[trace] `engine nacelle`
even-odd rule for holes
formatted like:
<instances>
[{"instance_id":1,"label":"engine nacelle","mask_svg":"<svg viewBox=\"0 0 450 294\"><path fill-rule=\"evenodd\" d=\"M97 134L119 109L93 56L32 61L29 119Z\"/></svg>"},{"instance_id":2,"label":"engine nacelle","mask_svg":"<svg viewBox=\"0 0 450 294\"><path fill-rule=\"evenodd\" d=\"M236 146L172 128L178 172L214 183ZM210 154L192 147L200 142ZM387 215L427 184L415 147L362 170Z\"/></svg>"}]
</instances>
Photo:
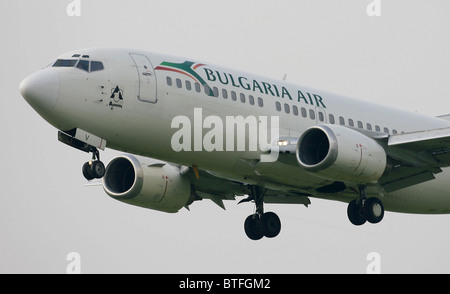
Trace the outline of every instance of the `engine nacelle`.
<instances>
[{"instance_id":1,"label":"engine nacelle","mask_svg":"<svg viewBox=\"0 0 450 294\"><path fill-rule=\"evenodd\" d=\"M374 140L356 131L346 127L338 125L321 125L311 127L302 135L297 144L296 156L299 164L305 170L326 179L337 181L357 183L367 183L377 181L383 174L385 170L387 158L384 149Z\"/></svg>"},{"instance_id":2,"label":"engine nacelle","mask_svg":"<svg viewBox=\"0 0 450 294\"><path fill-rule=\"evenodd\" d=\"M191 188L189 180L183 177L180 173L178 168L167 164L163 164L149 165L139 161L134 155L122 155L113 159L106 168L106 172L103 178L103 187L106 193L111 197L126 203L156 210L173 213L176 212L189 202L191 192Z\"/></svg>"}]
</instances>

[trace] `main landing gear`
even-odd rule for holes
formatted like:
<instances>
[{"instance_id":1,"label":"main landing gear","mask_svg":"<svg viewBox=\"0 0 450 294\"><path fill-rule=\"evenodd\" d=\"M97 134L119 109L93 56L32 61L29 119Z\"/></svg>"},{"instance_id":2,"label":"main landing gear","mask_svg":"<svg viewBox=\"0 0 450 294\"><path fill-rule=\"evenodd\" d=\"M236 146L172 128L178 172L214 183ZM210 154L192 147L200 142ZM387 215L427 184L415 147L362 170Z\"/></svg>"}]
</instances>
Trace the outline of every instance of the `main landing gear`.
<instances>
[{"instance_id":1,"label":"main landing gear","mask_svg":"<svg viewBox=\"0 0 450 294\"><path fill-rule=\"evenodd\" d=\"M253 214L247 217L244 223L244 229L246 234L250 239L254 240L258 240L265 236L266 237L271 238L275 237L280 233L281 229L281 223L279 218L276 214L272 212L268 212L264 213L263 204L263 200L264 194L266 190L264 188L257 186L250 186L250 194L248 198L240 201L239 203L251 201L254 201L256 206L256 212Z\"/></svg>"},{"instance_id":2,"label":"main landing gear","mask_svg":"<svg viewBox=\"0 0 450 294\"><path fill-rule=\"evenodd\" d=\"M359 189L359 196L357 199L350 202L347 209L347 214L349 219L351 223L357 226L363 225L367 221L374 224L379 222L383 219L384 215L384 207L380 199L373 197L367 199L366 194L366 186L360 184Z\"/></svg>"},{"instance_id":3,"label":"main landing gear","mask_svg":"<svg viewBox=\"0 0 450 294\"><path fill-rule=\"evenodd\" d=\"M93 153L92 160L89 161L84 164L82 168L82 172L84 177L88 180L99 179L103 177L105 173L106 170L104 165L100 160L100 156L99 152L97 148L94 148L90 151Z\"/></svg>"}]
</instances>

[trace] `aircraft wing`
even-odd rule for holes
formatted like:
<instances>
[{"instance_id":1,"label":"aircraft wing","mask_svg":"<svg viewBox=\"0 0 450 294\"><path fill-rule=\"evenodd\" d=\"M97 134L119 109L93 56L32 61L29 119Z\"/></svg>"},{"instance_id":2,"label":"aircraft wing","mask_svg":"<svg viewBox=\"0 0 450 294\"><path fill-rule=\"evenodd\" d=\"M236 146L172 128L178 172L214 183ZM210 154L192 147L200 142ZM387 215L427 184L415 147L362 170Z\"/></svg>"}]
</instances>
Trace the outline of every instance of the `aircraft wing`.
<instances>
[{"instance_id":1,"label":"aircraft wing","mask_svg":"<svg viewBox=\"0 0 450 294\"><path fill-rule=\"evenodd\" d=\"M450 128L442 128L391 135L386 134L380 135L354 128L354 130L362 133L376 140L379 144L383 146L389 159L389 165L384 175L379 179L378 183L383 187L386 192L391 192L434 179L436 174L442 172L442 168L450 166ZM280 153L278 161L290 165L298 165L295 155L295 151L298 138L281 138L280 141L287 143L279 148Z\"/></svg>"},{"instance_id":2,"label":"aircraft wing","mask_svg":"<svg viewBox=\"0 0 450 294\"><path fill-rule=\"evenodd\" d=\"M426 158L426 163L441 167L445 167L450 165L450 128L443 128L439 129L436 129L400 134L389 137L388 146L394 146L419 153L421 158Z\"/></svg>"},{"instance_id":3,"label":"aircraft wing","mask_svg":"<svg viewBox=\"0 0 450 294\"><path fill-rule=\"evenodd\" d=\"M189 166L189 170L185 173L189 178L193 187L195 192L196 200L209 199L220 207L225 210L225 206L222 200L235 200L236 196L249 196L248 186L242 183L214 175L204 170L197 170L197 176L193 168ZM311 203L308 196L294 191L290 192L283 192L267 189L264 195L264 203L271 203L300 204L307 206Z\"/></svg>"},{"instance_id":4,"label":"aircraft wing","mask_svg":"<svg viewBox=\"0 0 450 294\"><path fill-rule=\"evenodd\" d=\"M390 192L420 183L434 179L436 174L442 172L441 168L450 166L450 128L441 128L393 135L383 139L387 144L386 151L388 156L392 159L393 163L390 171L379 180L380 185L388 192Z\"/></svg>"}]
</instances>

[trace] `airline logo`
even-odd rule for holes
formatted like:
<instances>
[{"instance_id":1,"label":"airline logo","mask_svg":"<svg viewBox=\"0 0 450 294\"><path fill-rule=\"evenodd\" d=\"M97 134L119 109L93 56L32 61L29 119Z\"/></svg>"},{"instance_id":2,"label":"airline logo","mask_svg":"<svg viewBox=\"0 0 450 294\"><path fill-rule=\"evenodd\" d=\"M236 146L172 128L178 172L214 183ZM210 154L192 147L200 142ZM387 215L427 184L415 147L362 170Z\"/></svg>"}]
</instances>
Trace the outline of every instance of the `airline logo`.
<instances>
[{"instance_id":1,"label":"airline logo","mask_svg":"<svg viewBox=\"0 0 450 294\"><path fill-rule=\"evenodd\" d=\"M277 160L279 148L274 142L279 136L279 116L273 116L269 117L263 116L248 116L244 118L243 116L226 116L225 120L218 116L208 116L204 117L201 108L194 108L193 123L188 116L182 115L173 118L171 124L171 129L177 129L173 135L171 141L172 148L175 152L186 151L205 151L209 152L216 151L259 151L263 153L259 155L260 162L273 162ZM164 61L154 69L159 70L174 72L184 75L188 77L201 85L210 87L207 83L195 70L202 67L205 71L207 80L213 82L217 79L226 86L229 82L227 77L225 81L220 77L215 78L213 71L205 67L205 64L188 61L181 63L173 63ZM246 89L246 85L236 85L230 73L230 79L235 87L241 86ZM240 84L243 82L243 78L239 77ZM215 95L211 92L211 96Z\"/></svg>"},{"instance_id":2,"label":"airline logo","mask_svg":"<svg viewBox=\"0 0 450 294\"><path fill-rule=\"evenodd\" d=\"M164 61L159 65L161 66L156 67L155 70L162 70L176 72L184 75L187 76L192 79L196 82L202 85L207 85L207 84L203 79L203 78L199 76L195 70L200 67L206 65L204 64L196 63L188 61L186 61L183 63L173 63Z\"/></svg>"},{"instance_id":3,"label":"airline logo","mask_svg":"<svg viewBox=\"0 0 450 294\"><path fill-rule=\"evenodd\" d=\"M181 63L174 63L165 61L155 68L155 70L160 70L176 72L187 76L203 86L207 86L212 89L202 77L198 74L196 70L201 67L204 71L204 75L207 81L212 82L219 82L224 85L230 85L234 87L276 97L291 100L297 100L297 102L308 104L308 105L326 108L323 97L317 94L299 90L294 93L292 90L284 86L271 83L254 79L250 79L244 76L235 76L233 74L210 69L205 64L188 61ZM214 96L213 92L210 90L210 96Z\"/></svg>"}]
</instances>

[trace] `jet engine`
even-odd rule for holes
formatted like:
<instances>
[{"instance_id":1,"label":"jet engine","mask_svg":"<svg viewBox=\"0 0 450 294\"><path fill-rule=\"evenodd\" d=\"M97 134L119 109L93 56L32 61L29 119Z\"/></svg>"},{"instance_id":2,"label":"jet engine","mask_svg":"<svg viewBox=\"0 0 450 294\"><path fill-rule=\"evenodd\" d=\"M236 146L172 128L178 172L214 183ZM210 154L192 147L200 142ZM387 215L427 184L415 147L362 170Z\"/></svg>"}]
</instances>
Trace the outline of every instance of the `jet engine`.
<instances>
[{"instance_id":1,"label":"jet engine","mask_svg":"<svg viewBox=\"0 0 450 294\"><path fill-rule=\"evenodd\" d=\"M167 164L148 164L139 160L134 155L120 155L112 160L108 165L103 180L103 187L106 193L111 197L115 199L129 204L171 213L177 212L184 206L190 202L191 188L189 180L183 177L177 167Z\"/></svg>"},{"instance_id":2,"label":"jet engine","mask_svg":"<svg viewBox=\"0 0 450 294\"><path fill-rule=\"evenodd\" d=\"M385 170L387 158L383 147L374 140L355 130L339 125L322 125L311 127L302 135L297 144L296 157L299 164L306 171L326 179L337 181L357 183L366 183L377 181L383 174Z\"/></svg>"}]
</instances>

